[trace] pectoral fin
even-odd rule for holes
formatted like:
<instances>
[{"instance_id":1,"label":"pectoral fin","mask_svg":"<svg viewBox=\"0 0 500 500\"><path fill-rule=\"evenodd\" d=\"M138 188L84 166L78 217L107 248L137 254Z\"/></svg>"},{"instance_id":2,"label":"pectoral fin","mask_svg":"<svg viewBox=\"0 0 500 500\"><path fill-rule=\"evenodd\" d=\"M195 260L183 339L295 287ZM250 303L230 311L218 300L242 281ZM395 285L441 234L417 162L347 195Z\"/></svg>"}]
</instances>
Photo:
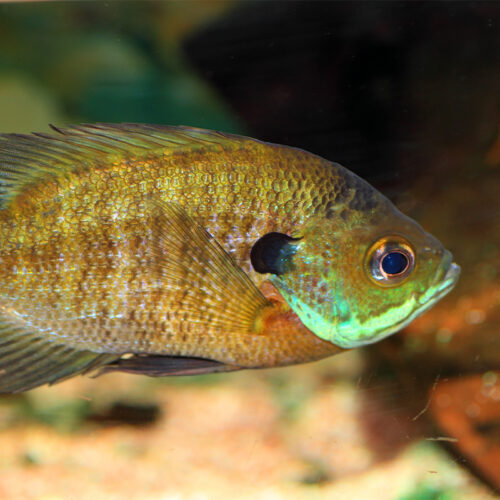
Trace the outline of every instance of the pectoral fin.
<instances>
[{"instance_id":1,"label":"pectoral fin","mask_svg":"<svg viewBox=\"0 0 500 500\"><path fill-rule=\"evenodd\" d=\"M183 320L185 324L194 323L209 330L234 334L254 332L255 321L261 310L270 304L243 270L234 262L230 256L209 233L187 214L184 209L173 203L167 203L156 199L152 202L153 223L153 239L156 243L154 248L156 269L171 296L179 299L172 305L177 314L186 313Z\"/></svg>"}]
</instances>

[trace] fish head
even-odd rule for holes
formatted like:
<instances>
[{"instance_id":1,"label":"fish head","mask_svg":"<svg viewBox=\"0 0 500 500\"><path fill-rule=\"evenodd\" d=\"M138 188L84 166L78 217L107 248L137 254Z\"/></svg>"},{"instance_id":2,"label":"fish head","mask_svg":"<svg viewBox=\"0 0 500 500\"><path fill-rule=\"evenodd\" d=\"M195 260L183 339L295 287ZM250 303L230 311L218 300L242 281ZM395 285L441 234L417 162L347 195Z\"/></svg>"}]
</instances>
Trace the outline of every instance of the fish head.
<instances>
[{"instance_id":1,"label":"fish head","mask_svg":"<svg viewBox=\"0 0 500 500\"><path fill-rule=\"evenodd\" d=\"M354 205L353 209L344 208L336 214L321 213L307 221L295 240L289 242L281 272L270 279L306 327L319 337L347 349L374 343L401 329L428 309L451 290L456 283L460 272L459 266L452 262L452 255L437 239L428 233L417 223L402 213L385 197L371 187L370 203Z\"/></svg>"}]
</instances>

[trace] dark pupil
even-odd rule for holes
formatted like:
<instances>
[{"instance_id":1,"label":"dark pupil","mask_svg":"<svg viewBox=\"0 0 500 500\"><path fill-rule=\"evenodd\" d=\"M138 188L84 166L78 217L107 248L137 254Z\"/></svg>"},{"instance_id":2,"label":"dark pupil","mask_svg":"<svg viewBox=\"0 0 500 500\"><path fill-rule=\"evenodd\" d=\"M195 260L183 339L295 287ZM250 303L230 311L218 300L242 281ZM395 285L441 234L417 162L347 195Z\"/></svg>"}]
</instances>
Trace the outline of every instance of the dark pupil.
<instances>
[{"instance_id":1,"label":"dark pupil","mask_svg":"<svg viewBox=\"0 0 500 500\"><path fill-rule=\"evenodd\" d=\"M400 274L406 269L408 265L408 261L407 257L403 254L399 252L389 252L383 259L381 264L383 270L386 274L393 275Z\"/></svg>"}]
</instances>

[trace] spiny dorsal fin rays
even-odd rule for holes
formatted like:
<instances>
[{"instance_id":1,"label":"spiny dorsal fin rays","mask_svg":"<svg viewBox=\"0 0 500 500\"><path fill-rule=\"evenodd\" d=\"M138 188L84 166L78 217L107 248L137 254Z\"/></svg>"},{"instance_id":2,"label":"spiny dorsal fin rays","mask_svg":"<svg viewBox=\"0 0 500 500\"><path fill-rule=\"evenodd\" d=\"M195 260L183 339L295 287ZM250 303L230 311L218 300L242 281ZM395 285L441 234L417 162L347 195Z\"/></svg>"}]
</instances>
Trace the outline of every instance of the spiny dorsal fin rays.
<instances>
[{"instance_id":1,"label":"spiny dorsal fin rays","mask_svg":"<svg viewBox=\"0 0 500 500\"><path fill-rule=\"evenodd\" d=\"M54 133L16 134L0 134L0 207L6 207L26 186L37 182L48 176L55 176L80 169L91 168L111 156L122 155L141 156L148 151L161 149L164 154L172 153L186 148L199 147L234 147L252 139L197 128L134 124L96 124L75 126L64 128L52 127Z\"/></svg>"},{"instance_id":2,"label":"spiny dorsal fin rays","mask_svg":"<svg viewBox=\"0 0 500 500\"><path fill-rule=\"evenodd\" d=\"M152 224L157 243L154 250L157 261L166 275L177 278L169 288L172 293L174 287L183 292L194 286L198 286L198 303L190 299L189 294L183 294L183 303L179 306L192 313L192 321L198 323L209 322L218 324L230 333L236 330L251 333L257 316L260 310L270 304L246 274L238 267L220 245L178 205L152 198L151 203L153 218Z\"/></svg>"}]
</instances>

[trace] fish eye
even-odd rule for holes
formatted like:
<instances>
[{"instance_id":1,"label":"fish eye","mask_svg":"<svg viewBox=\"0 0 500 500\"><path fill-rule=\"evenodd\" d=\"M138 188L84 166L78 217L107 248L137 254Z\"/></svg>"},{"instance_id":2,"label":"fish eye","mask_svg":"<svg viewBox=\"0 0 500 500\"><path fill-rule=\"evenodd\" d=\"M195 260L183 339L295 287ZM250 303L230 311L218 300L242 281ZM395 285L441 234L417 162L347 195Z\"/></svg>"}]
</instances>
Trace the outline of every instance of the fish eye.
<instances>
[{"instance_id":1,"label":"fish eye","mask_svg":"<svg viewBox=\"0 0 500 500\"><path fill-rule=\"evenodd\" d=\"M415 262L415 254L409 243L405 240L399 237L386 238L379 240L370 248L367 254L367 266L368 276L379 285L384 286L394 286L400 284L410 275L414 268Z\"/></svg>"}]
</instances>

